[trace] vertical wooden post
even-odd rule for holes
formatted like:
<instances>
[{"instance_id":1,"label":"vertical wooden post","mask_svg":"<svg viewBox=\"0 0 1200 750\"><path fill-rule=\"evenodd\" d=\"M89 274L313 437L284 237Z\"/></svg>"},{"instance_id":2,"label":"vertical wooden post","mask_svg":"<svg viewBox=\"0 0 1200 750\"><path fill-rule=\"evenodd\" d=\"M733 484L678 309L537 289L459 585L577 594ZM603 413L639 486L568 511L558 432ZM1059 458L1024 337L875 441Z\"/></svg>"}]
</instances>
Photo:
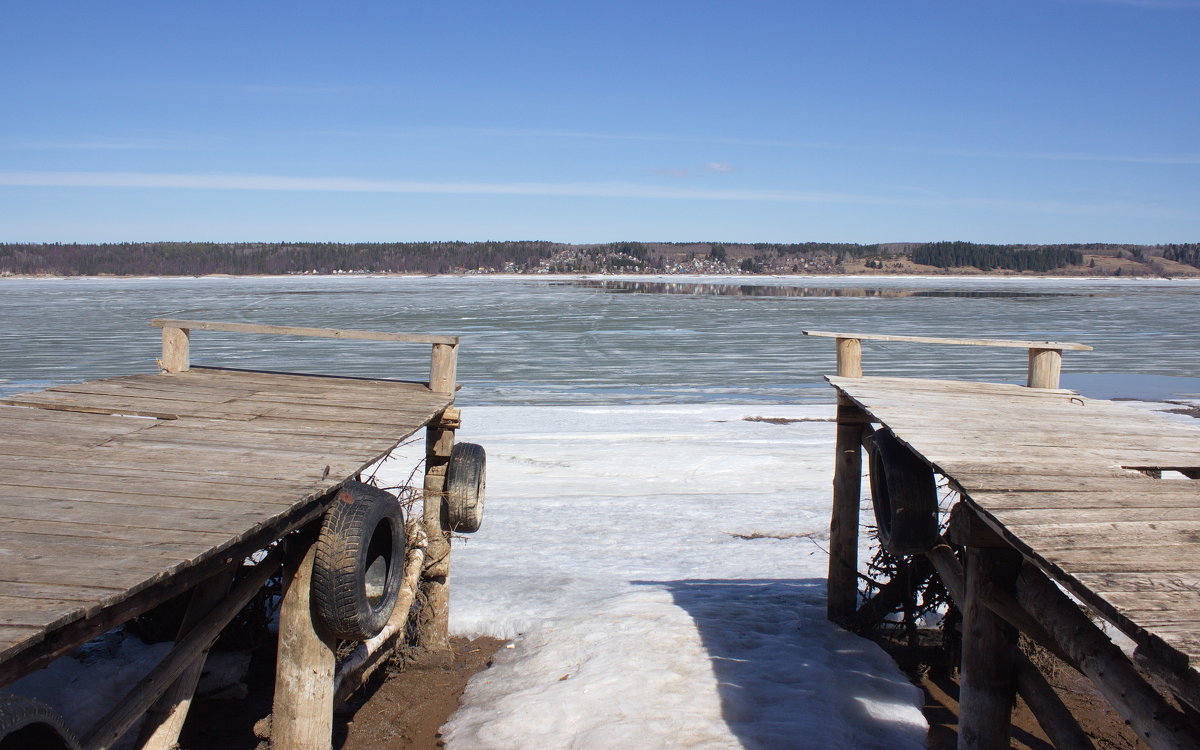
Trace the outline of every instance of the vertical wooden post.
<instances>
[{"instance_id":1,"label":"vertical wooden post","mask_svg":"<svg viewBox=\"0 0 1200 750\"><path fill-rule=\"evenodd\" d=\"M187 371L190 365L189 358L190 329L165 326L162 329L162 354L160 362L162 371L168 373L175 373Z\"/></svg>"},{"instance_id":2,"label":"vertical wooden post","mask_svg":"<svg viewBox=\"0 0 1200 750\"><path fill-rule=\"evenodd\" d=\"M417 614L418 645L422 648L422 657L436 662L450 653L448 621L450 589L451 541L450 532L444 528L445 490L446 470L454 442L455 430L445 425L443 412L426 429L426 472L424 480L424 522L428 543L421 583L421 608Z\"/></svg>"},{"instance_id":3,"label":"vertical wooden post","mask_svg":"<svg viewBox=\"0 0 1200 750\"><path fill-rule=\"evenodd\" d=\"M1049 388L1054 389L1059 387L1062 356L1061 349L1045 349L1029 348L1028 353L1028 367L1027 386L1033 388Z\"/></svg>"},{"instance_id":4,"label":"vertical wooden post","mask_svg":"<svg viewBox=\"0 0 1200 750\"><path fill-rule=\"evenodd\" d=\"M170 750L176 746L209 650L207 647L154 704L147 713L140 730L138 747L144 750ZM197 585L190 597L188 606L180 626L177 640L181 639L227 595L233 581L233 575L227 572L223 572Z\"/></svg>"},{"instance_id":5,"label":"vertical wooden post","mask_svg":"<svg viewBox=\"0 0 1200 750\"><path fill-rule=\"evenodd\" d=\"M840 392L838 396L833 498L830 526L830 541L827 583L827 618L844 626L851 623L857 609L858 582L857 577L857 561L861 491L862 457L861 444L867 420L867 414ZM862 377L861 358L861 340L853 338L837 338L837 375L844 377Z\"/></svg>"},{"instance_id":6,"label":"vertical wooden post","mask_svg":"<svg viewBox=\"0 0 1200 750\"><path fill-rule=\"evenodd\" d=\"M853 338L836 338L837 354L837 375L844 377L862 377L862 369L861 340Z\"/></svg>"},{"instance_id":7,"label":"vertical wooden post","mask_svg":"<svg viewBox=\"0 0 1200 750\"><path fill-rule=\"evenodd\" d=\"M445 486L446 472L455 437L454 421L447 419L447 412L442 412L426 427L426 469L424 481L423 517L428 544L420 588L421 609L416 614L417 636L422 658L431 661L439 661L450 655L448 620L449 612L449 581L451 558L451 534L443 525L445 502ZM432 349L429 387L434 392L453 395L456 389L457 344L433 344Z\"/></svg>"},{"instance_id":8,"label":"vertical wooden post","mask_svg":"<svg viewBox=\"0 0 1200 750\"><path fill-rule=\"evenodd\" d=\"M1021 555L1012 549L965 547L965 591L962 626L963 636L960 689L959 750L1007 750L1010 744L1011 714L1015 699L1017 631L985 605L987 593L991 588L1012 591L1021 565Z\"/></svg>"},{"instance_id":9,"label":"vertical wooden post","mask_svg":"<svg viewBox=\"0 0 1200 750\"><path fill-rule=\"evenodd\" d=\"M857 608L858 583L857 570L862 461L861 443L867 420L866 414L848 399L840 394L837 408L836 451L833 484L833 498L830 526L829 558L827 584L827 618L842 625L851 623Z\"/></svg>"},{"instance_id":10,"label":"vertical wooden post","mask_svg":"<svg viewBox=\"0 0 1200 750\"><path fill-rule=\"evenodd\" d=\"M312 572L316 546L308 533L299 538L306 540L303 555L292 555L285 570L284 580L285 589L281 603L274 703L271 726L271 747L275 750L329 750L332 742L334 678L336 641L313 617L311 598Z\"/></svg>"},{"instance_id":11,"label":"vertical wooden post","mask_svg":"<svg viewBox=\"0 0 1200 750\"><path fill-rule=\"evenodd\" d=\"M429 389L437 393L454 394L456 389L457 344L433 344L432 348Z\"/></svg>"}]
</instances>

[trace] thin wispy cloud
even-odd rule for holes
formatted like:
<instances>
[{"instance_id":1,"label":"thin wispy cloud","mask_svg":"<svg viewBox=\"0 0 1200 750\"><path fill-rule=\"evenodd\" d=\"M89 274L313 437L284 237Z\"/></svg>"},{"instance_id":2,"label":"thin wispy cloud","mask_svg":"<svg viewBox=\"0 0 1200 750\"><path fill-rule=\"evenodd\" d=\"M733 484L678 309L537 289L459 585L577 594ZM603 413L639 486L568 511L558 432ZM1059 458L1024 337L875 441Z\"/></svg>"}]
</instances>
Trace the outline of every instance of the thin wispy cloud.
<instances>
[{"instance_id":1,"label":"thin wispy cloud","mask_svg":"<svg viewBox=\"0 0 1200 750\"><path fill-rule=\"evenodd\" d=\"M304 86L257 84L246 84L239 88L246 93L265 94L314 95L324 95L354 93L362 92L367 89L362 86Z\"/></svg>"},{"instance_id":2,"label":"thin wispy cloud","mask_svg":"<svg viewBox=\"0 0 1200 750\"><path fill-rule=\"evenodd\" d=\"M649 168L645 171L650 174L675 178L693 179L699 176L694 170L687 168Z\"/></svg>"},{"instance_id":3,"label":"thin wispy cloud","mask_svg":"<svg viewBox=\"0 0 1200 750\"><path fill-rule=\"evenodd\" d=\"M29 150L33 151L54 150L87 150L110 151L151 150L157 151L176 150L185 147L182 141L162 138L91 138L87 139L39 140L18 141L0 145L0 150Z\"/></svg>"},{"instance_id":4,"label":"thin wispy cloud","mask_svg":"<svg viewBox=\"0 0 1200 750\"><path fill-rule=\"evenodd\" d=\"M1095 204L1076 204L1061 202L933 196L886 196L820 191L692 188L615 182L598 183L594 182L553 183L523 182L504 183L385 180L339 177L293 177L289 176L51 171L0 172L0 186L37 187L175 189L255 191L340 192L448 195L538 196L717 201L763 202L924 207L928 208L971 207L1066 215L1115 215L1188 218L1191 214L1155 206L1125 203Z\"/></svg>"},{"instance_id":5,"label":"thin wispy cloud","mask_svg":"<svg viewBox=\"0 0 1200 750\"><path fill-rule=\"evenodd\" d=\"M704 144L831 151L917 154L981 159L1040 160L1095 162L1111 162L1174 165L1200 165L1200 154L1069 153L939 148L888 143L855 143L715 136L688 134L615 132L558 130L456 127L419 128L382 132L360 131L316 131L308 134L323 137L369 138L428 138L447 137L550 138ZM711 171L721 171L713 168L729 165L714 163L705 168ZM1102 0L1079 0L1083 2L1098 2ZM1195 1L1200 8L1200 0Z\"/></svg>"},{"instance_id":6,"label":"thin wispy cloud","mask_svg":"<svg viewBox=\"0 0 1200 750\"><path fill-rule=\"evenodd\" d=\"M705 173L712 173L725 174L739 171L738 167L727 163L717 162L710 162L702 167L696 168L647 168L646 173L675 178L684 178L691 179L700 177Z\"/></svg>"}]
</instances>

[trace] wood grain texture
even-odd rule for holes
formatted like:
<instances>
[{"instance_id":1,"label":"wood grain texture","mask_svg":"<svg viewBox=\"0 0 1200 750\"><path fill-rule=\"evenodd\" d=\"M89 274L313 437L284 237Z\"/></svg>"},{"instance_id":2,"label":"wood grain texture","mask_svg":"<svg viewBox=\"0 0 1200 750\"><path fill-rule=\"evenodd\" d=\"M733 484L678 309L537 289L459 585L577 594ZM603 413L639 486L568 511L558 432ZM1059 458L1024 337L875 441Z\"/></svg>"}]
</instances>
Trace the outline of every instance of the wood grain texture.
<instances>
[{"instance_id":1,"label":"wood grain texture","mask_svg":"<svg viewBox=\"0 0 1200 750\"><path fill-rule=\"evenodd\" d=\"M170 582L192 570L224 562L227 552L262 538L277 539L320 510L328 494L434 419L454 401L451 393L433 393L425 383L195 368L181 372L105 379L12 396L0 408L0 548L0 665L7 682L38 664L40 643L54 643L56 653L65 647L62 641L90 631L85 622L109 620L136 594L141 609L147 596L166 598L172 593Z\"/></svg>"},{"instance_id":2,"label":"wood grain texture","mask_svg":"<svg viewBox=\"0 0 1200 750\"><path fill-rule=\"evenodd\" d=\"M874 334L865 334L804 330L803 334L809 336L843 339L874 340L882 341L960 345L1020 348L1029 348L1090 351L1094 348L1083 344L1060 342L965 338L952 338Z\"/></svg>"},{"instance_id":3,"label":"wood grain texture","mask_svg":"<svg viewBox=\"0 0 1200 750\"><path fill-rule=\"evenodd\" d=\"M151 319L151 325L155 327L199 330L299 336L399 342L458 345L458 337L454 336L397 333L289 326L162 319Z\"/></svg>"}]
</instances>

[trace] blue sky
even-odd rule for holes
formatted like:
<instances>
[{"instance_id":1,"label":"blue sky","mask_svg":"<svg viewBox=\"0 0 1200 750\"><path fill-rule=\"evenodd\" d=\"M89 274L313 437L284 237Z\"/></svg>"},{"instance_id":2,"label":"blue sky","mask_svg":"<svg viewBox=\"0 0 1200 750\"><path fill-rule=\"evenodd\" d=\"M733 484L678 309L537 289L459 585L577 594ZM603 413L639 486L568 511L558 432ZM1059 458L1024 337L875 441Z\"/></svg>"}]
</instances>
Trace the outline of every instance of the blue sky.
<instances>
[{"instance_id":1,"label":"blue sky","mask_svg":"<svg viewBox=\"0 0 1200 750\"><path fill-rule=\"evenodd\" d=\"M1196 242L1200 231L1200 0L861 0L854 2L457 2L46 2L4 3L0 55L0 241L369 241L539 239L562 241L765 241Z\"/></svg>"}]
</instances>

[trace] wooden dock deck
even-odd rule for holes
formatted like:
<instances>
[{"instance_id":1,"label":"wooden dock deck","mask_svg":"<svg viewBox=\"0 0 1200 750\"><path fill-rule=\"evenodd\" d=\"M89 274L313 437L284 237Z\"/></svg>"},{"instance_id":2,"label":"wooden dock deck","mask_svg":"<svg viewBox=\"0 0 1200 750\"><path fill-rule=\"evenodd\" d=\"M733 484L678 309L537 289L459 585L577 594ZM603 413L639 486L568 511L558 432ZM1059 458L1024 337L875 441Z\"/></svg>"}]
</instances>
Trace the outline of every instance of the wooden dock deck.
<instances>
[{"instance_id":1,"label":"wooden dock deck","mask_svg":"<svg viewBox=\"0 0 1200 750\"><path fill-rule=\"evenodd\" d=\"M29 673L94 637L209 579L227 578L243 559L323 515L339 487L422 428L427 428L426 490L441 491L457 418L454 402L457 338L449 337L156 320L164 332L162 372L86 382L0 399L0 637L0 688ZM192 328L423 343L434 346L429 382L416 382L207 368L190 365L188 340ZM330 735L319 715L333 711L328 694L322 707L296 710L317 715L317 729L303 739L275 739L279 747L303 747ZM104 748L124 731L140 711L110 722L84 745ZM436 512L425 522L448 567L449 537L443 537ZM316 633L317 651L332 653L327 637ZM287 565L287 581L296 575L297 558ZM314 689L316 693L334 689L332 680ZM306 608L300 619L311 632Z\"/></svg>"},{"instance_id":2,"label":"wooden dock deck","mask_svg":"<svg viewBox=\"0 0 1200 750\"><path fill-rule=\"evenodd\" d=\"M1008 747L1004 675L1010 668L1005 631L1014 625L1088 676L1151 747L1195 747L1200 713L1200 482L1200 426L1174 421L1157 414L1057 388L1057 362L1049 387L1033 388L1007 384L865 376L854 357L841 362L841 376L827 378L839 393L839 470L845 514L857 514L858 483L846 465L852 434L870 433L870 422L889 432L958 493L945 537L923 552L963 612L963 712L959 747ZM1134 642L1137 665L1184 707L1181 714L1164 702L1115 649L1055 587L1063 589ZM831 559L831 618L851 620L855 605L849 593L833 591L837 563ZM1089 747L1065 729L1055 740L1059 746ZM835 509L834 533L851 523Z\"/></svg>"},{"instance_id":3,"label":"wooden dock deck","mask_svg":"<svg viewBox=\"0 0 1200 750\"><path fill-rule=\"evenodd\" d=\"M205 564L250 553L322 512L321 499L417 431L451 403L452 395L434 393L421 384L196 368L176 374L130 376L61 387L0 400L0 476L5 492L0 504L0 684L4 684L96 634L84 624L93 619L102 633L111 618L103 617L161 581L171 581L171 587L132 606L142 610L175 593L181 574L197 581L213 571ZM20 656L48 638L56 643L32 662Z\"/></svg>"}]
</instances>

